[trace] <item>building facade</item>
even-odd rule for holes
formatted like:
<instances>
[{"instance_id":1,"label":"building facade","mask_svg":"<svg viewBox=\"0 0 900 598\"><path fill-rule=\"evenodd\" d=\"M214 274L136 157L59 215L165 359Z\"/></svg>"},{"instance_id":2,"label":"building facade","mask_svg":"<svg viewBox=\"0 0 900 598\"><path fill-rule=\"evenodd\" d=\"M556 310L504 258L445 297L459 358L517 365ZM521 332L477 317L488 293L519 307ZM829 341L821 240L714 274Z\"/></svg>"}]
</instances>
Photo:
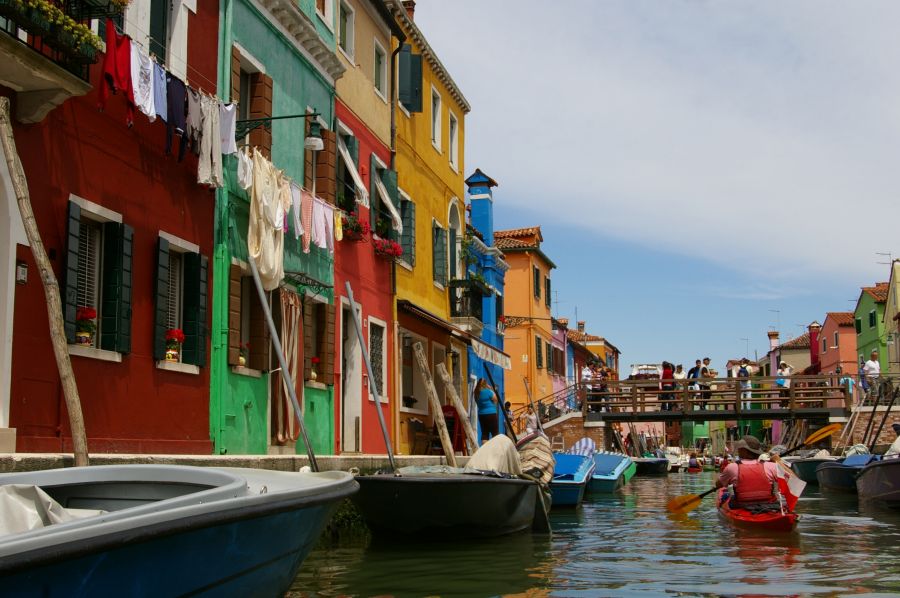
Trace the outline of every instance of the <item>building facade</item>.
<instances>
[{"instance_id":1,"label":"building facade","mask_svg":"<svg viewBox=\"0 0 900 598\"><path fill-rule=\"evenodd\" d=\"M900 373L900 260L893 260L891 266L891 272L888 284L888 290L883 317L883 324L886 334L888 373Z\"/></svg>"},{"instance_id":2,"label":"building facade","mask_svg":"<svg viewBox=\"0 0 900 598\"><path fill-rule=\"evenodd\" d=\"M837 367L841 367L843 372L849 374L855 374L857 369L856 334L854 324L855 317L853 312L828 312L823 323L819 339L819 354L820 372L827 374L834 373Z\"/></svg>"},{"instance_id":3,"label":"building facade","mask_svg":"<svg viewBox=\"0 0 900 598\"><path fill-rule=\"evenodd\" d=\"M889 285L884 281L870 287L862 287L854 313L856 334L857 364L870 360L872 350L878 351L878 357L881 367L881 371L889 371L887 340L884 317Z\"/></svg>"}]
</instances>

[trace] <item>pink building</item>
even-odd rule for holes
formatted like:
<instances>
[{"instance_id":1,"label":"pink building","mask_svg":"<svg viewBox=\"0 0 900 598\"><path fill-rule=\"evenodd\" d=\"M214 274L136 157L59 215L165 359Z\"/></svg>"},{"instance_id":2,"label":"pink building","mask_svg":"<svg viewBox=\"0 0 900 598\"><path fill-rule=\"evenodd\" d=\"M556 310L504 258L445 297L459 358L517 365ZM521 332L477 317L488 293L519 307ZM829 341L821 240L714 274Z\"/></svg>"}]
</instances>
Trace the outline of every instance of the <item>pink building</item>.
<instances>
[{"instance_id":1,"label":"pink building","mask_svg":"<svg viewBox=\"0 0 900 598\"><path fill-rule=\"evenodd\" d=\"M839 365L845 373L856 374L856 333L854 325L854 312L828 312L824 321L819 338L818 347L821 373L832 374Z\"/></svg>"}]
</instances>

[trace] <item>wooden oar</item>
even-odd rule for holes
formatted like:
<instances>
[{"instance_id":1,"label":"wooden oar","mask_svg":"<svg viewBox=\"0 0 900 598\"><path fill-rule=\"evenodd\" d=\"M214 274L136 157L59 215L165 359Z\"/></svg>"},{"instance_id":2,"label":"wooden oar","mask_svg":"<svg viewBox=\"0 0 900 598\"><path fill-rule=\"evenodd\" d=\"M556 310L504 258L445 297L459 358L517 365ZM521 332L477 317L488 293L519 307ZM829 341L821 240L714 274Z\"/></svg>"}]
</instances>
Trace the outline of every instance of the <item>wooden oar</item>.
<instances>
[{"instance_id":1,"label":"wooden oar","mask_svg":"<svg viewBox=\"0 0 900 598\"><path fill-rule=\"evenodd\" d=\"M676 497L668 501L666 507L669 512L676 513L686 513L691 511L701 504L702 498L718 490L715 487L700 494L689 494ZM835 423L824 427L818 430L805 439L802 443L782 453L782 456L795 451L809 444L819 441L832 435L841 429L841 424Z\"/></svg>"}]
</instances>

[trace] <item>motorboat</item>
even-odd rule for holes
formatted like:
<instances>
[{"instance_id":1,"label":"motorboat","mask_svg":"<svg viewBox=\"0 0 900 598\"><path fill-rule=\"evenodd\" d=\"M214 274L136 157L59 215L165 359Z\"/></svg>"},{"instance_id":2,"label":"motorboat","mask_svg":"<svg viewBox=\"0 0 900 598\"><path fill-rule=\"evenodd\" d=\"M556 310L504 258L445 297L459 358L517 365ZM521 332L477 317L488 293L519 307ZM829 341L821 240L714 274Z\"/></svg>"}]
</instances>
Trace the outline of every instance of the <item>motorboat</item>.
<instances>
[{"instance_id":1,"label":"motorboat","mask_svg":"<svg viewBox=\"0 0 900 598\"><path fill-rule=\"evenodd\" d=\"M894 457L868 463L857 475L856 484L860 501L877 504L893 508L900 508L900 457Z\"/></svg>"},{"instance_id":2,"label":"motorboat","mask_svg":"<svg viewBox=\"0 0 900 598\"><path fill-rule=\"evenodd\" d=\"M554 453L556 464L553 477L550 486L553 507L566 507L577 506L581 503L589 480L590 480L595 467L593 455L585 455L561 453Z\"/></svg>"},{"instance_id":3,"label":"motorboat","mask_svg":"<svg viewBox=\"0 0 900 598\"><path fill-rule=\"evenodd\" d=\"M627 470L633 466L632 459L625 454L600 451L593 454L594 469L587 486L588 491L594 493L613 493L623 488L626 483L625 475Z\"/></svg>"}]
</instances>

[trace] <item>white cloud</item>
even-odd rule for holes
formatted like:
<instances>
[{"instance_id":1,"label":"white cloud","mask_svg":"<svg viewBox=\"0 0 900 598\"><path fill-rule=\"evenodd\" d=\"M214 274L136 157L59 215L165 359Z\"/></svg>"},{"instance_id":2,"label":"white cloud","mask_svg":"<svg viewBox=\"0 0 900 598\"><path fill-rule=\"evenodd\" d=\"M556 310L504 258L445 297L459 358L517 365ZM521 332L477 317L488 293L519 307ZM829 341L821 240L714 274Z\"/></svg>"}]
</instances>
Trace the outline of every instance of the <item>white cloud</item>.
<instances>
[{"instance_id":1,"label":"white cloud","mask_svg":"<svg viewBox=\"0 0 900 598\"><path fill-rule=\"evenodd\" d=\"M895 228L900 219L900 45L896 33L900 4L892 2L675 2L628 0L613 2L570 1L550 4L530 1L472 0L419 0L416 20L473 106L466 122L466 170L481 167L499 181L503 198L583 228L736 267L773 281L797 281L827 274L863 283L884 273L873 252L897 249Z\"/></svg>"}]
</instances>

